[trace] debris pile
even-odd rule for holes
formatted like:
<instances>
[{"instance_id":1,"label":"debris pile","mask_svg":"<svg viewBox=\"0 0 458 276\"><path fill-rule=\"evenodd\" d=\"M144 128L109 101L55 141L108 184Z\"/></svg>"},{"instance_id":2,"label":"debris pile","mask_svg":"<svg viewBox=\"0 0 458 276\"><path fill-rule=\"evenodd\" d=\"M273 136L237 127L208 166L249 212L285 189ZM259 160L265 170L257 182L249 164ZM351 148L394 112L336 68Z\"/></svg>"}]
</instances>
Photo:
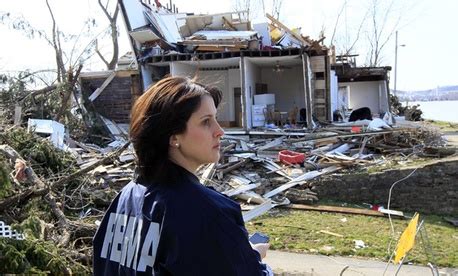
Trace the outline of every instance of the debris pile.
<instances>
[{"instance_id":1,"label":"debris pile","mask_svg":"<svg viewBox=\"0 0 458 276\"><path fill-rule=\"evenodd\" d=\"M136 43L139 50L138 57L140 62L145 62L148 58L162 59L167 55L178 55L175 60L188 60L179 54L214 52L239 52L243 50L278 50L307 47L317 51L327 49L322 43L325 37L315 40L301 34L299 29L290 29L271 15L265 14L269 22L253 24L247 18L248 12L244 11L229 12L217 14L196 15L184 13L180 13L176 10L172 11L160 5L152 5L143 3L142 8L146 19L147 25L134 26L130 34Z\"/></svg>"},{"instance_id":2,"label":"debris pile","mask_svg":"<svg viewBox=\"0 0 458 276\"><path fill-rule=\"evenodd\" d=\"M222 156L219 164L211 164L200 169L198 174L203 184L212 187L226 195L244 202L243 209L252 213L244 220L251 219L278 205L286 205L290 203L303 204L313 204L319 200L319 195L315 193L313 185L309 184L312 179L344 169L357 168L367 169L371 166L380 165L397 156L413 159L417 157L431 157L432 148L444 154L453 154L455 150L439 150L438 146L443 146L444 142L434 131L424 128L412 127L399 127L381 130L352 133L355 128L353 123L353 127L333 126L317 129L312 133L283 132L274 134L270 133L251 135L225 135L221 145ZM362 131L365 125L361 125L357 128Z\"/></svg>"}]
</instances>

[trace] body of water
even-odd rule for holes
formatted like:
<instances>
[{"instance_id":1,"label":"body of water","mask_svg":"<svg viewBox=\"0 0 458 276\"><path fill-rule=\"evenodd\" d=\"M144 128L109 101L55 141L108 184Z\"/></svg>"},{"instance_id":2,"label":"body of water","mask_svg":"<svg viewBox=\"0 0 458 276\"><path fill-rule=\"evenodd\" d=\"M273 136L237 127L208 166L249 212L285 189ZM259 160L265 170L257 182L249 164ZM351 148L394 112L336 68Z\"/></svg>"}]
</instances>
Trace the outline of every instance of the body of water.
<instances>
[{"instance_id":1,"label":"body of water","mask_svg":"<svg viewBox=\"0 0 458 276\"><path fill-rule=\"evenodd\" d=\"M422 116L424 119L428 119L442 121L458 123L458 101L432 101L428 102L408 102L408 106L419 104L420 108L423 113ZM407 103L403 102L403 106Z\"/></svg>"}]
</instances>

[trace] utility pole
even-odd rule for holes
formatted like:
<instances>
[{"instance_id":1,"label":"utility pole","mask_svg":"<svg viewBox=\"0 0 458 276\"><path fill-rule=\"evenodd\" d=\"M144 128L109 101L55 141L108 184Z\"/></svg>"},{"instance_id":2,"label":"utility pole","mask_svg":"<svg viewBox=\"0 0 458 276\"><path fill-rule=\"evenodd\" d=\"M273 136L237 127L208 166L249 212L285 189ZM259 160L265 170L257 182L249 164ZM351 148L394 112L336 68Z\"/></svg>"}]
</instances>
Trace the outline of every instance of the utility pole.
<instances>
[{"instance_id":1,"label":"utility pole","mask_svg":"<svg viewBox=\"0 0 458 276\"><path fill-rule=\"evenodd\" d=\"M396 31L395 36L395 63L394 67L395 71L394 80L394 89L393 93L396 97L397 87L397 70L398 72L397 64L398 40L398 31ZM403 44L401 45L398 46L404 47L407 45Z\"/></svg>"}]
</instances>

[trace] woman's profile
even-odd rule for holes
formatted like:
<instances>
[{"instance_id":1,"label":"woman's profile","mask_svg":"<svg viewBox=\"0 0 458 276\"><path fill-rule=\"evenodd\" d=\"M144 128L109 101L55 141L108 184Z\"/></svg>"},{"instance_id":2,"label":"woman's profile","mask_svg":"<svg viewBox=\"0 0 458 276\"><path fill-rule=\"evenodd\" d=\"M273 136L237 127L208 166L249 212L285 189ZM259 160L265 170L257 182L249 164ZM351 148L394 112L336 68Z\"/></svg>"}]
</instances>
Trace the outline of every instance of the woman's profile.
<instances>
[{"instance_id":1,"label":"woman's profile","mask_svg":"<svg viewBox=\"0 0 458 276\"><path fill-rule=\"evenodd\" d=\"M167 77L148 89L134 104L131 115L130 136L137 158L136 177L125 186L109 207L93 240L94 254L94 275L272 275L270 268L261 262L261 255L265 256L269 244L250 245L243 221L239 204L227 197L201 184L194 173L200 165L216 162L220 159L220 140L224 133L216 119L217 108L221 100L221 92L217 89L206 86L184 77Z\"/></svg>"}]
</instances>

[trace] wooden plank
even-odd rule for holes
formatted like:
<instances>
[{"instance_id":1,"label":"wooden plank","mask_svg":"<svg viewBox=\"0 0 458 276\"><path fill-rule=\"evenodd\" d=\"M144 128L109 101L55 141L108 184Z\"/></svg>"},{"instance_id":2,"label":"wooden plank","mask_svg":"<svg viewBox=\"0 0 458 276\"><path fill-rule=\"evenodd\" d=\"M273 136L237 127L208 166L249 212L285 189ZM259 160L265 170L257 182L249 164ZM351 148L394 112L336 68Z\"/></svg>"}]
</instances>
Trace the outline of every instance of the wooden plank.
<instances>
[{"instance_id":1,"label":"wooden plank","mask_svg":"<svg viewBox=\"0 0 458 276\"><path fill-rule=\"evenodd\" d=\"M270 15L271 14L266 13L266 17L270 19L273 23L290 34L295 38L301 42L305 45L310 46L310 43L309 43L298 34L297 34L291 30L286 26L276 19Z\"/></svg>"},{"instance_id":2,"label":"wooden plank","mask_svg":"<svg viewBox=\"0 0 458 276\"><path fill-rule=\"evenodd\" d=\"M223 16L222 18L225 24L230 28L235 31L237 31L236 27L225 17Z\"/></svg>"},{"instance_id":3,"label":"wooden plank","mask_svg":"<svg viewBox=\"0 0 458 276\"><path fill-rule=\"evenodd\" d=\"M316 80L314 81L315 85L315 89L326 89L325 80ZM313 72L315 72L314 69Z\"/></svg>"},{"instance_id":4,"label":"wooden plank","mask_svg":"<svg viewBox=\"0 0 458 276\"><path fill-rule=\"evenodd\" d=\"M310 57L310 61L313 72L325 72L325 57L327 56L312 56L314 57Z\"/></svg>"},{"instance_id":5,"label":"wooden plank","mask_svg":"<svg viewBox=\"0 0 458 276\"><path fill-rule=\"evenodd\" d=\"M113 71L103 83L101 86L102 87L97 88L89 97L88 99L93 102L104 90L110 83L114 78L116 75L116 71Z\"/></svg>"},{"instance_id":6,"label":"wooden plank","mask_svg":"<svg viewBox=\"0 0 458 276\"><path fill-rule=\"evenodd\" d=\"M321 230L318 232L322 233L338 237L344 237L343 235L329 231L325 230Z\"/></svg>"},{"instance_id":7,"label":"wooden plank","mask_svg":"<svg viewBox=\"0 0 458 276\"><path fill-rule=\"evenodd\" d=\"M378 211L367 209L362 209L346 207L331 206L319 205L312 205L314 206L309 205L295 204L291 204L286 206L280 206L283 208L311 211L329 212L336 213L344 213L349 214L364 215L373 216L384 217L386 216L382 213Z\"/></svg>"}]
</instances>

